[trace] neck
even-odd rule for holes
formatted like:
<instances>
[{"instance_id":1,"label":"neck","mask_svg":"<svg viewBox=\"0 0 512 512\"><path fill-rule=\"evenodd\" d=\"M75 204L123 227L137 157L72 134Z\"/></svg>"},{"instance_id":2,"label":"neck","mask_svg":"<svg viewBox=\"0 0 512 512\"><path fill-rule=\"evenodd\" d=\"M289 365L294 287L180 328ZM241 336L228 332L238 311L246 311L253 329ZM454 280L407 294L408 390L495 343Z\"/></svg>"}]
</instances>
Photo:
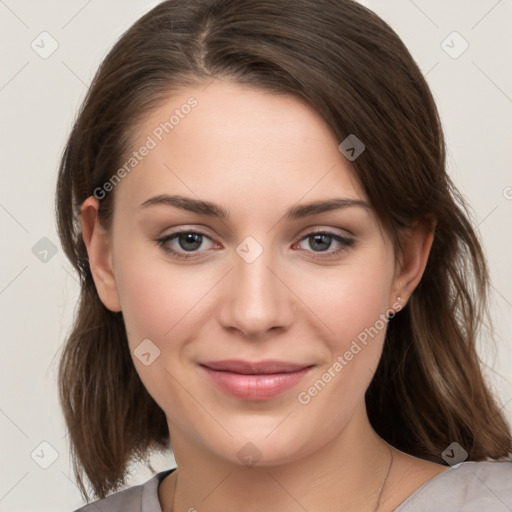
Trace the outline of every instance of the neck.
<instances>
[{"instance_id":1,"label":"neck","mask_svg":"<svg viewBox=\"0 0 512 512\"><path fill-rule=\"evenodd\" d=\"M285 512L294 512L304 510L322 510L322 512L363 511L373 512L376 508L390 464L390 448L371 428L363 406L360 411L338 435L313 452L298 459L277 465L257 464L251 467L217 456L199 446L179 430L172 430L171 436L178 469L173 480L160 486L159 497L164 511L181 512L197 510L203 512L234 512L242 509L247 512L255 512L263 510L279 510Z\"/></svg>"}]
</instances>

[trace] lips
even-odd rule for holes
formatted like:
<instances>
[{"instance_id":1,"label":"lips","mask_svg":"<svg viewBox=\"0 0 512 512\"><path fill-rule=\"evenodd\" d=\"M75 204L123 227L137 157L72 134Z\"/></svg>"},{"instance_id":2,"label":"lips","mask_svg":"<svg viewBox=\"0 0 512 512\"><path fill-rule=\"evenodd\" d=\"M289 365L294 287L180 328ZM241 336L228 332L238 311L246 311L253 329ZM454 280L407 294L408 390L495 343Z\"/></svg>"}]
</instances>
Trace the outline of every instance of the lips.
<instances>
[{"instance_id":1,"label":"lips","mask_svg":"<svg viewBox=\"0 0 512 512\"><path fill-rule=\"evenodd\" d=\"M297 364L272 360L257 362L248 362L241 360L223 360L225 361L206 362L201 364L213 370L224 371L248 375L253 374L266 374L287 373L299 370L312 365Z\"/></svg>"},{"instance_id":2,"label":"lips","mask_svg":"<svg viewBox=\"0 0 512 512\"><path fill-rule=\"evenodd\" d=\"M200 363L200 368L220 390L233 396L247 400L265 400L273 398L283 393L298 384L311 369L314 366L273 360L254 362L239 360L224 360L222 361L209 361Z\"/></svg>"}]
</instances>

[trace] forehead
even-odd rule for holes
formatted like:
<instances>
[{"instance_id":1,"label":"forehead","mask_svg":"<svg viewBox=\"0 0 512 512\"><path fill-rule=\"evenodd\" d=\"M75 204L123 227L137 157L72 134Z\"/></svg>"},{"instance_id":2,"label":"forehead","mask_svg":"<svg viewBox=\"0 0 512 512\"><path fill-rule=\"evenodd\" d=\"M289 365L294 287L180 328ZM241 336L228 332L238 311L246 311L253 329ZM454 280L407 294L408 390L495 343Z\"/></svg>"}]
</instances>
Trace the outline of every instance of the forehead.
<instances>
[{"instance_id":1,"label":"forehead","mask_svg":"<svg viewBox=\"0 0 512 512\"><path fill-rule=\"evenodd\" d=\"M291 95L277 94L216 79L212 83L184 89L175 93L147 115L136 129L132 150L137 153L125 155L134 165L127 165L126 177L116 186L116 193L133 204L140 204L151 195L162 193L182 193L209 199L220 203L242 197L245 205L263 202L267 205L292 203L302 199L312 200L336 193L350 199L365 198L345 158L338 149L339 142L323 119L302 99Z\"/></svg>"}]
</instances>

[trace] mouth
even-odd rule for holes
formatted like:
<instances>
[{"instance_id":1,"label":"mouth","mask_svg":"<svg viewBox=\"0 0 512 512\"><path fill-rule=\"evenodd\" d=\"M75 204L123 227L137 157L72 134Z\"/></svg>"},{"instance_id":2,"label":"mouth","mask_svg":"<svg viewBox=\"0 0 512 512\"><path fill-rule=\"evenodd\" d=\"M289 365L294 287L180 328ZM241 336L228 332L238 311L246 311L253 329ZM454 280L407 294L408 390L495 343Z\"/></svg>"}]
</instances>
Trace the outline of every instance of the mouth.
<instances>
[{"instance_id":1,"label":"mouth","mask_svg":"<svg viewBox=\"0 0 512 512\"><path fill-rule=\"evenodd\" d=\"M235 397L247 400L267 400L275 397L296 386L310 371L314 365L301 364L272 360L253 362L238 360L226 360L222 361L209 361L198 364L201 369L220 390Z\"/></svg>"}]
</instances>

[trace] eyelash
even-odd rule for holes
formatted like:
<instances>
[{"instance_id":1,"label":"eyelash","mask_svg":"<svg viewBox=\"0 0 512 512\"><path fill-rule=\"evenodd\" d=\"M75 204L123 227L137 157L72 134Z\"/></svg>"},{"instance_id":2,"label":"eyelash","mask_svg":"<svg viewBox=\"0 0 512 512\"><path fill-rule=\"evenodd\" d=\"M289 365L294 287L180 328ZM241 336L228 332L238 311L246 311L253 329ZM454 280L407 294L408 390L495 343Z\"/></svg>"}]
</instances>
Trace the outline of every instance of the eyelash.
<instances>
[{"instance_id":1,"label":"eyelash","mask_svg":"<svg viewBox=\"0 0 512 512\"><path fill-rule=\"evenodd\" d=\"M310 232L300 239L299 243L311 237L318 235L325 235L337 241L342 244L341 248L334 251L326 252L322 251L318 252L313 251L313 258L318 259L325 259L330 258L339 254L354 244L354 240L347 238L328 230L322 230L318 231ZM192 255L198 251L191 252L188 254L183 253L170 248L165 244L183 234L191 234L200 235L209 239L211 237L200 231L184 230L180 230L169 234L162 238L158 238L154 240L165 253L169 254L178 259L184 260L197 259L197 256ZM327 254L327 256L323 256L323 254Z\"/></svg>"}]
</instances>

